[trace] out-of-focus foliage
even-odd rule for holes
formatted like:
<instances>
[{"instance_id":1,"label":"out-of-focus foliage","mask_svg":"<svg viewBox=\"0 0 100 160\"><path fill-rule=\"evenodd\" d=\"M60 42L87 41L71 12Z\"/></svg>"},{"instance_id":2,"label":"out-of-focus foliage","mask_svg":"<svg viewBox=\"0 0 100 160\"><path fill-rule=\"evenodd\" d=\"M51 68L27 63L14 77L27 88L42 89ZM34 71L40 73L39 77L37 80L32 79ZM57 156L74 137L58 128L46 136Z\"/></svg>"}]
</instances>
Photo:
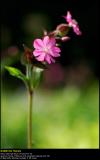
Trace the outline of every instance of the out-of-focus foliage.
<instances>
[{"instance_id":1,"label":"out-of-focus foliage","mask_svg":"<svg viewBox=\"0 0 100 160\"><path fill-rule=\"evenodd\" d=\"M94 82L88 87L80 89L76 87L72 86L64 87L66 88L53 91L43 90L38 90L35 94L34 98L33 113L33 148L99 148L99 124L98 120L99 116L98 109L99 104L98 103L98 82ZM21 89L13 93L2 91L1 112L1 137L2 143L1 148L26 148L27 146L26 141L27 143L27 112L28 108L27 93Z\"/></svg>"}]
</instances>

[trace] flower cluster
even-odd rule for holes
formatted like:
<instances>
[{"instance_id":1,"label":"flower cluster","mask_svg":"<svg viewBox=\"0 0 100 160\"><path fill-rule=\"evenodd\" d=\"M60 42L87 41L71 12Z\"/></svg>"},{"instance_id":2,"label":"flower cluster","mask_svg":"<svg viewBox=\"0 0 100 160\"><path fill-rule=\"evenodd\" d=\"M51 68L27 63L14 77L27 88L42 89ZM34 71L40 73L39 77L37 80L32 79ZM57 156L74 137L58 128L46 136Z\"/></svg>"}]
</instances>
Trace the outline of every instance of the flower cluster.
<instances>
[{"instance_id":1,"label":"flower cluster","mask_svg":"<svg viewBox=\"0 0 100 160\"><path fill-rule=\"evenodd\" d=\"M79 28L78 22L74 19L72 19L72 16L70 12L68 11L66 16L63 16L65 19L67 23L61 24L58 25L55 30L49 33L46 32L48 31L44 31L44 35L42 39L35 39L33 43L34 51L32 53L36 60L37 61L43 64L49 63L47 64L53 63L55 62L55 58L60 56L61 49L58 47L60 42L64 42L70 39L69 35L68 37L69 28L72 28L73 30L76 34L76 35L80 35L82 34Z\"/></svg>"}]
</instances>

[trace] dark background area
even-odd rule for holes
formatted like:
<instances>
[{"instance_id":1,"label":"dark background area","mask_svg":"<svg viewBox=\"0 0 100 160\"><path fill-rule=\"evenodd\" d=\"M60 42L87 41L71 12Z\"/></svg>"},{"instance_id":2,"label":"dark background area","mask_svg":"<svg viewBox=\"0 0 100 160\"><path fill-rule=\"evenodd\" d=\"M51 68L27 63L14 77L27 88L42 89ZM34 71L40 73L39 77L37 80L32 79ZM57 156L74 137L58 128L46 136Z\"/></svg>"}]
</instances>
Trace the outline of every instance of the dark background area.
<instances>
[{"instance_id":1,"label":"dark background area","mask_svg":"<svg viewBox=\"0 0 100 160\"><path fill-rule=\"evenodd\" d=\"M98 43L98 5L99 5L97 0L93 1L89 1L85 0L86 1L74 0L62 0L57 1L39 0L19 1L15 0L11 1L7 1L3 0L1 4L2 20L1 18L2 28L5 26L9 28L12 34L12 40L11 45L16 45L20 48L22 49L22 44L24 40L24 34L20 24L24 16L29 13L34 13L36 12L41 14L42 13L48 15L52 23L51 29L55 28L58 23L64 22L62 15L65 15L68 10L70 10L74 18L76 18L80 26L81 30L83 34L81 37L77 37L77 39L75 34L71 33L71 41L70 41L63 45L63 53L60 59L60 61L63 66L68 65L73 65L80 62L83 58L84 59L92 69L96 76L98 76L97 70L98 68L97 63ZM2 49L4 49L9 46L6 46L2 45Z\"/></svg>"}]
</instances>

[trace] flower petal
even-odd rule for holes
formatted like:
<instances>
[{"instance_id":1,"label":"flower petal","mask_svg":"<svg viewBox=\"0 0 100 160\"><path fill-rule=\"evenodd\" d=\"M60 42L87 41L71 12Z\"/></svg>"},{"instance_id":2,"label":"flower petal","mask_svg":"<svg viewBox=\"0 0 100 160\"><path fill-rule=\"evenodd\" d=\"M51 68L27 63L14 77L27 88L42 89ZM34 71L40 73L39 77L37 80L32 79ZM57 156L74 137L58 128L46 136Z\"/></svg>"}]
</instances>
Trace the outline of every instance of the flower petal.
<instances>
[{"instance_id":1,"label":"flower petal","mask_svg":"<svg viewBox=\"0 0 100 160\"><path fill-rule=\"evenodd\" d=\"M82 34L78 26L78 25L74 27L73 26L73 30L77 35L81 35Z\"/></svg>"},{"instance_id":2,"label":"flower petal","mask_svg":"<svg viewBox=\"0 0 100 160\"><path fill-rule=\"evenodd\" d=\"M39 49L42 47L43 47L43 41L41 39L37 39L35 40L34 40L33 44L34 48Z\"/></svg>"},{"instance_id":3,"label":"flower petal","mask_svg":"<svg viewBox=\"0 0 100 160\"><path fill-rule=\"evenodd\" d=\"M67 14L66 19L69 24L72 20L72 17L70 11L68 11Z\"/></svg>"},{"instance_id":4,"label":"flower petal","mask_svg":"<svg viewBox=\"0 0 100 160\"><path fill-rule=\"evenodd\" d=\"M51 60L54 64L55 62L55 61L51 56Z\"/></svg>"},{"instance_id":5,"label":"flower petal","mask_svg":"<svg viewBox=\"0 0 100 160\"><path fill-rule=\"evenodd\" d=\"M53 50L58 53L61 52L60 48L58 47L54 47Z\"/></svg>"},{"instance_id":6,"label":"flower petal","mask_svg":"<svg viewBox=\"0 0 100 160\"><path fill-rule=\"evenodd\" d=\"M54 52L54 57L60 57L60 54L56 52Z\"/></svg>"},{"instance_id":7,"label":"flower petal","mask_svg":"<svg viewBox=\"0 0 100 160\"><path fill-rule=\"evenodd\" d=\"M49 44L52 46L56 45L56 41L55 38L50 38L50 40Z\"/></svg>"},{"instance_id":8,"label":"flower petal","mask_svg":"<svg viewBox=\"0 0 100 160\"><path fill-rule=\"evenodd\" d=\"M33 53L34 56L37 56L41 55L42 51L36 50L34 50Z\"/></svg>"},{"instance_id":9,"label":"flower petal","mask_svg":"<svg viewBox=\"0 0 100 160\"><path fill-rule=\"evenodd\" d=\"M51 63L51 56L47 54L45 57L45 59L50 65Z\"/></svg>"},{"instance_id":10,"label":"flower petal","mask_svg":"<svg viewBox=\"0 0 100 160\"><path fill-rule=\"evenodd\" d=\"M50 40L48 36L45 36L43 40L44 45L47 46Z\"/></svg>"},{"instance_id":11,"label":"flower petal","mask_svg":"<svg viewBox=\"0 0 100 160\"><path fill-rule=\"evenodd\" d=\"M43 53L40 53L42 54L35 58L39 61L44 61L45 55L44 51Z\"/></svg>"},{"instance_id":12,"label":"flower petal","mask_svg":"<svg viewBox=\"0 0 100 160\"><path fill-rule=\"evenodd\" d=\"M60 48L58 47L52 47L50 51L49 50L49 55L53 56L54 57L59 57L60 56L59 52L61 52Z\"/></svg>"},{"instance_id":13,"label":"flower petal","mask_svg":"<svg viewBox=\"0 0 100 160\"><path fill-rule=\"evenodd\" d=\"M49 54L50 55L53 57L59 57L61 55L59 53L51 50Z\"/></svg>"},{"instance_id":14,"label":"flower petal","mask_svg":"<svg viewBox=\"0 0 100 160\"><path fill-rule=\"evenodd\" d=\"M78 23L74 18L72 21L72 25L74 26L78 25Z\"/></svg>"}]
</instances>

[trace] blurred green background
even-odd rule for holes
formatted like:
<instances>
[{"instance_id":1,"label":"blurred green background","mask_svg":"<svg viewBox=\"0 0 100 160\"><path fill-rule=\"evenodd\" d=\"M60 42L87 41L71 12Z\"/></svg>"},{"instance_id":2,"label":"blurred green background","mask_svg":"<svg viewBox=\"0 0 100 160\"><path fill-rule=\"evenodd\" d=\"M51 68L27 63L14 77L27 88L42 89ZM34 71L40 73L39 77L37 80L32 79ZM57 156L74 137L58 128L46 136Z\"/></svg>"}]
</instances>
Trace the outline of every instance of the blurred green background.
<instances>
[{"instance_id":1,"label":"blurred green background","mask_svg":"<svg viewBox=\"0 0 100 160\"><path fill-rule=\"evenodd\" d=\"M75 87L70 86L63 89L52 91L47 91L39 90L35 92L33 108L33 148L99 148L99 124L98 119L99 115L98 110L98 82L96 81L88 87L84 89L79 89ZM28 109L27 94L25 90L18 89L17 91L9 92L2 92L1 103L2 108L1 109L1 126L2 148L27 148L27 134L26 136L27 128L27 111Z\"/></svg>"},{"instance_id":2,"label":"blurred green background","mask_svg":"<svg viewBox=\"0 0 100 160\"><path fill-rule=\"evenodd\" d=\"M13 1L7 2L5 7L5 0L2 2L2 20L1 33L1 148L27 148L27 119L28 103L27 92L22 82L21 81L10 76L6 70L5 72L4 66L7 65L18 67L25 74L25 68L20 62L20 57L23 52L22 44L24 43L32 48L32 45L34 38L38 38L43 36L43 29L47 29L49 31L55 29L56 25L64 21L61 15L65 15L67 10L70 10L78 21L83 34L80 38L70 32L71 40L63 44L61 56L57 61L57 63L49 66L48 70L44 70L43 79L39 87L35 91L33 102L33 148L99 148L99 94L98 87L99 89L98 77L97 54L98 34L97 23L98 5L96 1L91 1L91 3L70 0L66 1L62 0L56 4L56 1L52 3L44 0L42 4L39 0L35 1L30 0L30 3L25 1ZM52 12L50 11L52 6Z\"/></svg>"}]
</instances>

